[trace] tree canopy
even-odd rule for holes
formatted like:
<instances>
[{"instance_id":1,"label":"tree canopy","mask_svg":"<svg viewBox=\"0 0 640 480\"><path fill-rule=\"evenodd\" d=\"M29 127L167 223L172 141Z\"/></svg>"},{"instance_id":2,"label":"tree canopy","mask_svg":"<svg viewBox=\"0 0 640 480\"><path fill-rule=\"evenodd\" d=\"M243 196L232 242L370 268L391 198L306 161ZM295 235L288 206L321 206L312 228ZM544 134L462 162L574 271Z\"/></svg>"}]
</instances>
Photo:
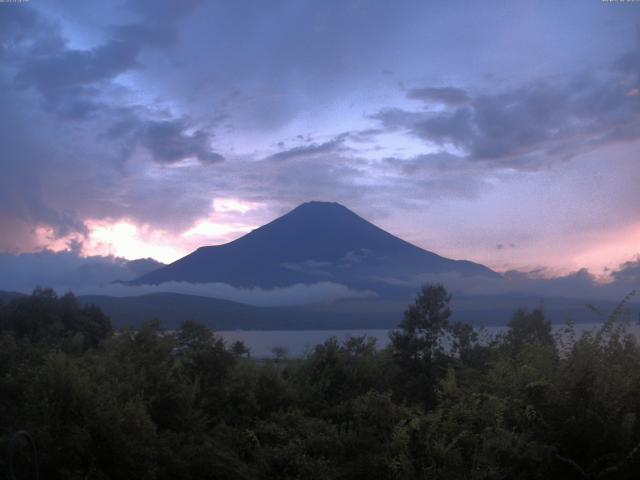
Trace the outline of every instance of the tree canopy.
<instances>
[{"instance_id":1,"label":"tree canopy","mask_svg":"<svg viewBox=\"0 0 640 480\"><path fill-rule=\"evenodd\" d=\"M425 286L405 313L387 348L379 349L373 338L328 339L301 358L291 358L282 350L272 359L254 360L243 344L227 345L219 335L189 320L177 332L165 332L157 320L138 330L112 331L108 318L96 308L79 306L72 294L59 297L51 291L39 289L33 295L0 305L0 446L4 451L14 431L28 430L36 442L40 456L41 478L56 479L460 479L636 478L640 462L640 348L617 314L607 319L593 331L580 336L568 325L559 340L541 309L517 312L504 334L480 343L477 330L470 325L450 322L450 296L442 285Z\"/></svg>"}]
</instances>

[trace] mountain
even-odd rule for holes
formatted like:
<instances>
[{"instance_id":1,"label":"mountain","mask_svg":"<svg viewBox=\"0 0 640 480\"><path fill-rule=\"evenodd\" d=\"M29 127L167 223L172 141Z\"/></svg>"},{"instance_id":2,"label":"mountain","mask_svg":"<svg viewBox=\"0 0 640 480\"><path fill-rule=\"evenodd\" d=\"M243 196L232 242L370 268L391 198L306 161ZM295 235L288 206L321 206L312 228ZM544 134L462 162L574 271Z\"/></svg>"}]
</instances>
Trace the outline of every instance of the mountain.
<instances>
[{"instance_id":1,"label":"mountain","mask_svg":"<svg viewBox=\"0 0 640 480\"><path fill-rule=\"evenodd\" d=\"M321 202L310 202L301 205L285 215L227 244L202 247L175 262L135 279L131 284L158 284L169 282L209 283L218 282L240 287L254 287L269 288L289 286L298 283L334 282L354 287L378 290L404 284L413 288L421 282L417 278L420 274L452 272L467 276L500 277L497 273L482 265L468 261L448 259L415 246L377 227L340 204Z\"/></svg>"}]
</instances>

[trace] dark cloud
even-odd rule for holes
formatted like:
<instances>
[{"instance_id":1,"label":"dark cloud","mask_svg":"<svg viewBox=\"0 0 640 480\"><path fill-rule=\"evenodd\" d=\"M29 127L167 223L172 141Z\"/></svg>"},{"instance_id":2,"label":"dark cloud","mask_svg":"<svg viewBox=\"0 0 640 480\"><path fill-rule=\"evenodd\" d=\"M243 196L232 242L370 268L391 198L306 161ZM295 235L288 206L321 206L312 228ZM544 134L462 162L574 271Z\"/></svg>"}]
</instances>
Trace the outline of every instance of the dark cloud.
<instances>
[{"instance_id":1,"label":"dark cloud","mask_svg":"<svg viewBox=\"0 0 640 480\"><path fill-rule=\"evenodd\" d=\"M314 143L295 147L281 151L269 156L266 160L277 161L284 161L304 159L314 156L339 152L343 146L344 136L340 136L329 141L320 144Z\"/></svg>"},{"instance_id":2,"label":"dark cloud","mask_svg":"<svg viewBox=\"0 0 640 480\"><path fill-rule=\"evenodd\" d=\"M611 272L611 275L615 282L625 284L629 286L629 288L640 288L640 255L633 260L628 261L620 265L619 269Z\"/></svg>"},{"instance_id":3,"label":"dark cloud","mask_svg":"<svg viewBox=\"0 0 640 480\"><path fill-rule=\"evenodd\" d=\"M212 150L209 144L209 136L203 130L197 130L192 133L186 133L188 127L183 121L177 120L170 121L148 121L135 135L139 142L151 152L155 160L161 163L174 163L190 157L197 158L202 164L211 164L223 161L224 157Z\"/></svg>"},{"instance_id":4,"label":"dark cloud","mask_svg":"<svg viewBox=\"0 0 640 480\"><path fill-rule=\"evenodd\" d=\"M416 135L431 141L441 144L451 144L465 149L473 146L472 142L474 137L473 118L474 112L468 108L461 108L449 113L445 113L421 120L413 126L413 130Z\"/></svg>"},{"instance_id":5,"label":"dark cloud","mask_svg":"<svg viewBox=\"0 0 640 480\"><path fill-rule=\"evenodd\" d=\"M64 49L44 55L26 59L22 64L16 77L17 84L22 88L33 87L44 97L48 107L67 118L83 119L103 106L99 100L101 83L109 81L118 75L136 66L138 47L125 42L113 41L90 50L76 50Z\"/></svg>"},{"instance_id":6,"label":"dark cloud","mask_svg":"<svg viewBox=\"0 0 640 480\"><path fill-rule=\"evenodd\" d=\"M452 87L427 87L423 88L418 88L407 90L407 98L414 99L430 102L435 102L453 106L458 106L468 104L471 100L470 96L465 90Z\"/></svg>"},{"instance_id":7,"label":"dark cloud","mask_svg":"<svg viewBox=\"0 0 640 480\"><path fill-rule=\"evenodd\" d=\"M203 164L218 163L224 158L209 146L213 136L208 129L195 125L185 117L177 117L153 104L125 101L129 92L118 83L119 75L138 69L140 52L147 47L166 47L176 39L175 24L183 7L174 13L169 6L163 21L150 26L130 22L112 26L108 18L103 42L88 49L70 48L60 24L30 5L0 5L0 12L0 90L3 113L0 123L3 174L0 178L0 218L3 224L11 226L12 232L0 236L0 248L28 250L36 246L34 232L37 227L44 227L50 240L76 235L83 238L88 232L85 222L86 218L112 218L125 217L167 225L172 222L169 216L181 215L177 224L189 223L195 215L207 214L210 198L201 205L192 197L180 193L180 185L134 185L124 166L137 147L143 147L158 164L174 163L186 158L194 158ZM168 208L158 209L155 198L162 198L169 193L175 200Z\"/></svg>"},{"instance_id":8,"label":"dark cloud","mask_svg":"<svg viewBox=\"0 0 640 480\"><path fill-rule=\"evenodd\" d=\"M183 0L178 2L171 0L131 0L126 4L129 8L140 16L144 21L152 20L156 23L165 24L170 23L174 23L179 19L192 13L197 7L203 3L203 0Z\"/></svg>"},{"instance_id":9,"label":"dark cloud","mask_svg":"<svg viewBox=\"0 0 640 480\"><path fill-rule=\"evenodd\" d=\"M131 2L131 8L141 16L142 23L129 22L106 27L107 38L104 43L89 49L70 48L60 29L60 25L49 20L42 14L29 6L23 6L3 13L0 25L6 24L6 31L1 36L5 53L15 71L15 81L20 88L33 87L40 93L49 108L65 118L84 119L95 112L108 113L112 107L104 94L113 86L113 81L121 74L140 67L138 59L143 47L159 47L166 48L177 40L176 24L180 18L193 11L200 2L156 2ZM155 20L153 24L148 23L149 17Z\"/></svg>"},{"instance_id":10,"label":"dark cloud","mask_svg":"<svg viewBox=\"0 0 640 480\"><path fill-rule=\"evenodd\" d=\"M85 225L72 205L63 205L51 201L50 190L56 188L57 178L64 177L64 173L55 171L55 166L60 166L58 154L48 141L35 135L47 130L46 122L33 123L33 118L23 98L15 93L0 75L0 102L3 106L3 113L0 117L0 144L2 148L0 159L2 170L0 177L0 222L3 226L0 236L0 251L7 248L31 248L36 245L29 238L38 226L49 226L48 236L53 240L64 237L73 232L82 235L88 233Z\"/></svg>"},{"instance_id":11,"label":"dark cloud","mask_svg":"<svg viewBox=\"0 0 640 480\"><path fill-rule=\"evenodd\" d=\"M41 54L64 47L65 42L56 23L44 17L29 5L3 5L0 15L0 55L6 61L10 62L23 54L27 49L34 54Z\"/></svg>"},{"instance_id":12,"label":"dark cloud","mask_svg":"<svg viewBox=\"0 0 640 480\"><path fill-rule=\"evenodd\" d=\"M603 283L586 268L581 269L566 275L549 277L546 269L542 267L531 271L508 271L503 273L500 279L482 279L471 277L462 277L457 274L425 274L404 283L410 284L417 280L428 283L443 283L450 291L468 294L477 295L523 295L556 298L560 297L578 299L583 299L587 301L604 300L620 301L628 294L638 289L638 284L640 268L637 260L625 263L611 273L610 281Z\"/></svg>"},{"instance_id":13,"label":"dark cloud","mask_svg":"<svg viewBox=\"0 0 640 480\"><path fill-rule=\"evenodd\" d=\"M147 150L158 164L173 164L189 158L194 158L204 165L209 165L223 161L224 157L212 149L211 142L213 136L204 130L196 127L186 118L156 119L148 118L145 111L139 112L134 109L122 109L111 117L116 118L106 130L104 135L107 140L120 142L124 157L131 155L135 148L139 146Z\"/></svg>"},{"instance_id":14,"label":"dark cloud","mask_svg":"<svg viewBox=\"0 0 640 480\"><path fill-rule=\"evenodd\" d=\"M178 40L178 30L177 25L180 20L192 13L202 4L202 0L186 0L178 2L170 0L135 0L126 3L130 10L134 12L139 19L140 23L129 23L114 25L110 28L111 33L115 39L134 45L166 48Z\"/></svg>"},{"instance_id":15,"label":"dark cloud","mask_svg":"<svg viewBox=\"0 0 640 480\"><path fill-rule=\"evenodd\" d=\"M468 158L517 168L534 169L553 161L565 160L596 146L640 138L640 97L628 95L635 83L633 78L640 69L640 49L625 55L617 62L618 68L599 76L582 75L564 80L540 81L500 93L477 95L472 98L467 92L454 88L425 88L408 90L407 98L440 101L451 107L441 112L415 112L394 108L384 109L373 116L389 130L403 129L424 140L447 148L456 147Z\"/></svg>"},{"instance_id":16,"label":"dark cloud","mask_svg":"<svg viewBox=\"0 0 640 480\"><path fill-rule=\"evenodd\" d=\"M51 52L38 58L30 58L24 62L16 79L23 85L34 86L46 97L61 89L81 85L90 84L109 79L135 66L138 49L129 43L117 41L113 41L90 50L65 50L58 52Z\"/></svg>"},{"instance_id":17,"label":"dark cloud","mask_svg":"<svg viewBox=\"0 0 640 480\"><path fill-rule=\"evenodd\" d=\"M140 49L138 43L119 38L110 38L102 44L89 49L70 48L59 23L51 20L29 5L21 5L16 8L3 8L0 17L2 47L0 54L5 63L3 72L20 89L32 88L43 98L48 109L57 113L64 118L85 118L105 105L101 98L105 89L115 77L138 66L137 59Z\"/></svg>"},{"instance_id":18,"label":"dark cloud","mask_svg":"<svg viewBox=\"0 0 640 480\"><path fill-rule=\"evenodd\" d=\"M0 290L11 291L16 291L28 293L38 286L51 286L65 289L72 288L84 288L91 286L107 285L115 281L128 281L164 265L152 259L127 260L122 258L107 256L80 257L78 253L71 250L59 252L45 250L37 253L26 253L17 255L5 254L0 254Z\"/></svg>"},{"instance_id":19,"label":"dark cloud","mask_svg":"<svg viewBox=\"0 0 640 480\"><path fill-rule=\"evenodd\" d=\"M375 137L386 132L381 128L371 128L362 130L349 132L348 137L352 142L361 143L370 143L375 141Z\"/></svg>"},{"instance_id":20,"label":"dark cloud","mask_svg":"<svg viewBox=\"0 0 640 480\"><path fill-rule=\"evenodd\" d=\"M146 45L157 47L167 47L177 40L177 33L175 29L167 27L151 26L136 24L126 24L122 25L113 26L111 30L113 35L117 40L130 44L143 46Z\"/></svg>"}]
</instances>

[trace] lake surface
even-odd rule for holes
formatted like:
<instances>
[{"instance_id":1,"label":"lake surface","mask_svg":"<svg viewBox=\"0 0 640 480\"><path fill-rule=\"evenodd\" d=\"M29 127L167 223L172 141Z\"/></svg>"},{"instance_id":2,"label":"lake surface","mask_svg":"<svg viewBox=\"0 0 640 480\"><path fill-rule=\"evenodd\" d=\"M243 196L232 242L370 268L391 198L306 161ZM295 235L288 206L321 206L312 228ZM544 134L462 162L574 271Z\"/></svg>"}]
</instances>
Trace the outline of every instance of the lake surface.
<instances>
[{"instance_id":1,"label":"lake surface","mask_svg":"<svg viewBox=\"0 0 640 480\"><path fill-rule=\"evenodd\" d=\"M389 343L389 329L365 329L363 330L302 330L266 331L247 330L221 331L216 332L229 343L242 340L250 350L252 358L273 358L273 349L277 347L284 347L287 352L287 356L294 357L302 356L316 345L321 344L331 337L335 337L341 341L354 336L366 336L375 338L378 348L385 348ZM480 331L481 339L486 341L496 335L506 331L507 327L486 327ZM598 328L602 324L592 323L575 324L576 333L580 333ZM628 325L628 331L634 333L640 340L640 326L636 324ZM553 329L557 332L564 328L564 325L554 325Z\"/></svg>"}]
</instances>

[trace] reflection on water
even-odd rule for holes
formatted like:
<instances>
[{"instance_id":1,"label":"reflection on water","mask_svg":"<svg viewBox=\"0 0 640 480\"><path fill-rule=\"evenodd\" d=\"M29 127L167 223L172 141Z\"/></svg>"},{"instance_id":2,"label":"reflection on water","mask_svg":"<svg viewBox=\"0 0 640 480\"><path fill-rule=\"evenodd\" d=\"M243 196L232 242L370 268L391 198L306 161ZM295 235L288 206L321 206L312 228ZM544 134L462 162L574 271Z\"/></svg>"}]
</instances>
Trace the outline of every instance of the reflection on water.
<instances>
[{"instance_id":1,"label":"reflection on water","mask_svg":"<svg viewBox=\"0 0 640 480\"><path fill-rule=\"evenodd\" d=\"M240 330L230 331L217 331L229 343L240 340L249 347L252 357L257 358L273 357L272 350L276 347L285 347L287 355L295 357L304 355L306 351L311 350L315 345L323 343L329 338L333 336L341 340L354 336L368 336L376 339L378 348L385 348L389 343L389 329L371 329L367 330L297 330L275 331L244 331ZM506 331L506 327L487 327L480 330L481 339L487 340L502 332ZM576 334L598 328L602 324L584 323L575 325ZM636 324L628 325L628 331L633 333L640 339L640 326ZM559 331L564 328L564 325L554 325L554 331Z\"/></svg>"}]
</instances>

